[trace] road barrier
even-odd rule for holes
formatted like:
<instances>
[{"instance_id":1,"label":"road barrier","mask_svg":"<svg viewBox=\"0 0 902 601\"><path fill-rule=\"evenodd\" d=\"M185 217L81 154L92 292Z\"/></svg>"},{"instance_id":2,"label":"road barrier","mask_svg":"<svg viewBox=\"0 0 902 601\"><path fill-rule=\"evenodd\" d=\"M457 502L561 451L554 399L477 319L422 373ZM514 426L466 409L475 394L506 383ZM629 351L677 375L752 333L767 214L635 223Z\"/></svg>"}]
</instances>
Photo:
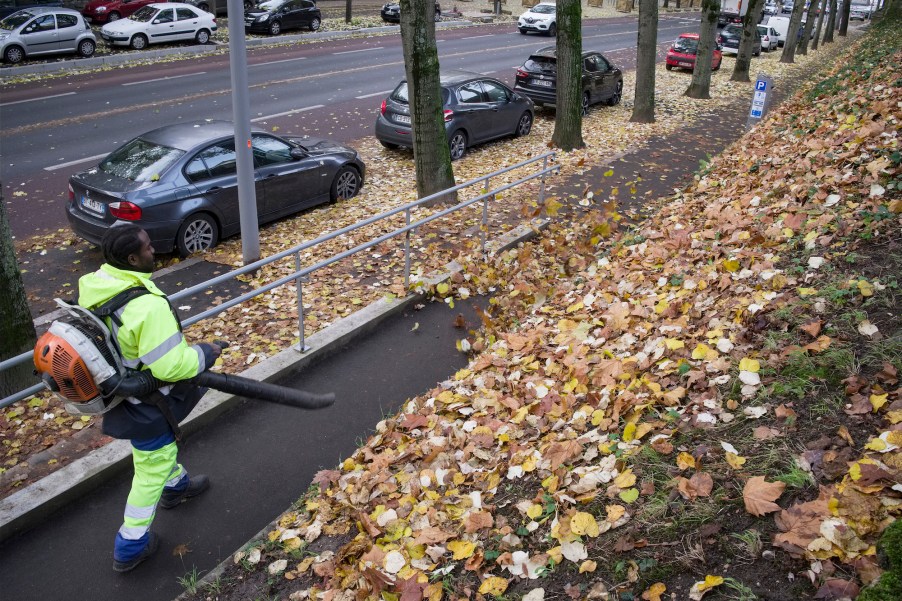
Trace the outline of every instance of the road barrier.
<instances>
[{"instance_id":1,"label":"road barrier","mask_svg":"<svg viewBox=\"0 0 902 601\"><path fill-rule=\"evenodd\" d=\"M296 271L184 320L182 325L187 327L281 286L294 282L297 290L299 336L298 352L306 352L304 325L303 296L303 282L312 273L359 252L373 247L397 236L404 235L404 282L406 291L410 289L410 236L421 226L481 202L482 210L480 233L481 251L485 252L487 240L489 203L498 195L532 180L539 180L538 205L544 206L546 176L560 171L555 161L555 152L549 152L395 208L332 232L170 295L170 300L175 302L211 287L234 279L293 255ZM302 252L315 246L366 226L404 213L405 225L306 267L302 267ZM412 210L440 201L444 198L481 184L480 194L412 222ZM45 390L44 385L39 383L0 400L0 409ZM495 188L491 188L491 180L518 169L531 166L536 170L524 176ZM0 372L32 361L32 351L0 362Z\"/></svg>"}]
</instances>

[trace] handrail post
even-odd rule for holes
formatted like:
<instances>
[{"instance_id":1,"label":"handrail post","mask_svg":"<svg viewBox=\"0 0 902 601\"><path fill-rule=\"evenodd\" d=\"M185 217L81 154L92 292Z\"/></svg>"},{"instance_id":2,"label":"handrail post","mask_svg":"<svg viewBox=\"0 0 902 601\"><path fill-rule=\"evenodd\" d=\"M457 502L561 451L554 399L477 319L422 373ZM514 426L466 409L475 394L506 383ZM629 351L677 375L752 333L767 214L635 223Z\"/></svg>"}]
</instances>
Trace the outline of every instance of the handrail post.
<instances>
[{"instance_id":1,"label":"handrail post","mask_svg":"<svg viewBox=\"0 0 902 601\"><path fill-rule=\"evenodd\" d=\"M543 172L541 179L539 197L539 205L544 206L546 187L546 176ZM547 168L548 160L548 156L543 157L543 165L542 167L543 171Z\"/></svg>"},{"instance_id":2,"label":"handrail post","mask_svg":"<svg viewBox=\"0 0 902 601\"><path fill-rule=\"evenodd\" d=\"M405 235L404 249L405 257L405 265L404 278L405 296L410 288L410 267L411 263L410 256L410 238L411 230L406 230ZM410 208L407 208L405 212L405 225L409 227L411 220L411 213Z\"/></svg>"},{"instance_id":3,"label":"handrail post","mask_svg":"<svg viewBox=\"0 0 902 601\"><path fill-rule=\"evenodd\" d=\"M481 252L485 255L487 236L487 217L489 197L490 196L486 195L483 201L482 221L481 230ZM485 193L487 194L489 190L491 186L490 183L490 178L486 178L485 183ZM492 200L494 200L494 195L491 195Z\"/></svg>"},{"instance_id":4,"label":"handrail post","mask_svg":"<svg viewBox=\"0 0 902 601\"><path fill-rule=\"evenodd\" d=\"M297 276L296 281L297 300L298 312L299 338L299 352L304 353L308 348L305 343L304 311L303 306L303 296L302 283L305 276ZM297 272L301 271L300 251L295 254L295 271Z\"/></svg>"}]
</instances>

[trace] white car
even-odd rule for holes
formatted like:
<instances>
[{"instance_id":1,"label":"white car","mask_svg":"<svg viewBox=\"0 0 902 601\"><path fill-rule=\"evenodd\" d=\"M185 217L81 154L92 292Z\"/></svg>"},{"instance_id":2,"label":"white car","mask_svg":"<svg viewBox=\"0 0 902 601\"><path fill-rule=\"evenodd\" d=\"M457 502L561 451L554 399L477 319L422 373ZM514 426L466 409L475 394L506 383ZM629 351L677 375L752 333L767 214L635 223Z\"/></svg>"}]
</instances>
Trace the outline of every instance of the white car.
<instances>
[{"instance_id":1,"label":"white car","mask_svg":"<svg viewBox=\"0 0 902 601\"><path fill-rule=\"evenodd\" d=\"M763 51L769 52L779 47L779 35L777 31L771 27L764 25L757 25L757 31L761 40L761 47Z\"/></svg>"},{"instance_id":2,"label":"white car","mask_svg":"<svg viewBox=\"0 0 902 601\"><path fill-rule=\"evenodd\" d=\"M778 11L777 3L768 1L764 4L763 13L765 15L777 15Z\"/></svg>"},{"instance_id":3,"label":"white car","mask_svg":"<svg viewBox=\"0 0 902 601\"><path fill-rule=\"evenodd\" d=\"M518 19L518 28L521 34L526 34L530 32L542 33L554 37L557 31L556 22L556 5L553 3L541 3L534 6L524 13Z\"/></svg>"},{"instance_id":4,"label":"white car","mask_svg":"<svg viewBox=\"0 0 902 601\"><path fill-rule=\"evenodd\" d=\"M149 44L185 40L193 40L199 44L207 44L218 26L213 15L188 4L174 3L149 4L141 8L129 17L108 23L101 30L101 37L107 44L131 47L138 50L145 48Z\"/></svg>"}]
</instances>

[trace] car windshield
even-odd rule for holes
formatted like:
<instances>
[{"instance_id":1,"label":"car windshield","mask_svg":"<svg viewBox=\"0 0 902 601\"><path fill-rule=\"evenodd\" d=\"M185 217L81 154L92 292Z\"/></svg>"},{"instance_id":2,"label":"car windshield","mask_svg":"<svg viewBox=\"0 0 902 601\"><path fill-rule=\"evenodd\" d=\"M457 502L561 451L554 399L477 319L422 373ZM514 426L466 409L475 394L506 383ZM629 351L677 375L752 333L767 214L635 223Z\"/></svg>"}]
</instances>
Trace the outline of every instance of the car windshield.
<instances>
[{"instance_id":1,"label":"car windshield","mask_svg":"<svg viewBox=\"0 0 902 601\"><path fill-rule=\"evenodd\" d=\"M673 43L673 50L677 52L688 54L696 54L699 40L692 38L686 38L680 37Z\"/></svg>"},{"instance_id":2,"label":"car windshield","mask_svg":"<svg viewBox=\"0 0 902 601\"><path fill-rule=\"evenodd\" d=\"M100 163L99 169L103 172L136 182L156 181L163 172L183 155L184 151L164 146L138 138L133 140L124 146L116 150Z\"/></svg>"},{"instance_id":3,"label":"car windshield","mask_svg":"<svg viewBox=\"0 0 902 601\"><path fill-rule=\"evenodd\" d=\"M0 22L0 29L11 31L15 30L17 28L33 17L33 14L26 10L22 10L14 13L8 16L1 21Z\"/></svg>"},{"instance_id":4,"label":"car windshield","mask_svg":"<svg viewBox=\"0 0 902 601\"><path fill-rule=\"evenodd\" d=\"M547 4L540 4L530 9L530 12L541 14L554 14L556 11L556 6Z\"/></svg>"},{"instance_id":5,"label":"car windshield","mask_svg":"<svg viewBox=\"0 0 902 601\"><path fill-rule=\"evenodd\" d=\"M768 32L766 27L758 26L757 27L757 31L759 36L763 36L767 35Z\"/></svg>"},{"instance_id":6,"label":"car windshield","mask_svg":"<svg viewBox=\"0 0 902 601\"><path fill-rule=\"evenodd\" d=\"M533 56L528 59L523 66L528 70L533 71L549 72L552 73L556 72L556 58L547 57Z\"/></svg>"},{"instance_id":7,"label":"car windshield","mask_svg":"<svg viewBox=\"0 0 902 601\"><path fill-rule=\"evenodd\" d=\"M137 22L150 22L159 10L150 6L144 6L131 15L130 19Z\"/></svg>"},{"instance_id":8,"label":"car windshield","mask_svg":"<svg viewBox=\"0 0 902 601\"><path fill-rule=\"evenodd\" d=\"M284 0L267 0L269 1L262 2L257 5L259 9L260 8L268 11L273 10L279 8L283 4Z\"/></svg>"},{"instance_id":9,"label":"car windshield","mask_svg":"<svg viewBox=\"0 0 902 601\"><path fill-rule=\"evenodd\" d=\"M723 29L723 33L724 35L740 37L742 32L742 28L738 26L734 25L729 25Z\"/></svg>"},{"instance_id":10,"label":"car windshield","mask_svg":"<svg viewBox=\"0 0 902 601\"><path fill-rule=\"evenodd\" d=\"M408 93L408 87L406 82L402 82L390 95L390 99L403 104L409 104ZM441 92L443 104L447 104L448 96L448 92L446 88L442 87Z\"/></svg>"}]
</instances>

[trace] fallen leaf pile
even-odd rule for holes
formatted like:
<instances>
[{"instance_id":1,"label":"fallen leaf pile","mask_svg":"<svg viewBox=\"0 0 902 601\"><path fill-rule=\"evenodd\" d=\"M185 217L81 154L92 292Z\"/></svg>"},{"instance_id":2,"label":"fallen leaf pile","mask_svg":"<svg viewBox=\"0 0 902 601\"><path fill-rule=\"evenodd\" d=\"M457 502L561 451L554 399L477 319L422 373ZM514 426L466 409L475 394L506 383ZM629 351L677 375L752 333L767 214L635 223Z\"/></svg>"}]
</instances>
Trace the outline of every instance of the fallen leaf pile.
<instances>
[{"instance_id":1,"label":"fallen leaf pile","mask_svg":"<svg viewBox=\"0 0 902 601\"><path fill-rule=\"evenodd\" d=\"M876 59L867 72L846 75L836 90L801 93L709 166L692 186L662 203L658 212L629 231L618 231L613 206L592 201L583 215L557 223L535 241L490 258L459 257L465 270L435 296L492 293L483 329L466 342L474 355L468 367L378 424L376 434L336 469L320 471L313 482L321 488L298 511L285 514L268 538L287 552L329 536L341 542L339 549L288 562L278 549L265 557L272 573L297 582L289 598L353 599L379 596L403 600L442 598L442 576L467 574L479 584L456 594L500 595L525 582L526 598L542 600L541 578L562 562L585 574L596 570L599 557L612 551L597 544L601 537L628 524L649 492L628 461L646 445L671 459L677 474L670 485L688 504L712 495L717 485L702 456L722 450L725 462L747 479L741 499L752 516L775 515L780 531L773 544L812 561L811 573L828 599L856 584L818 576L826 559L844 562L867 582L877 574L874 543L882 530L902 513L902 397L892 365L870 382L849 381L847 412L868 411L880 426L861 455L848 461L835 486L825 486L819 499L781 506L784 483L767 480L738 448L726 440L698 455L678 451L670 441L679 427L706 428L772 415L785 422L794 419L792 407L772 405L763 391L782 355L763 348L750 333L762 316L794 299L819 296L820 276L848 250L850 232L869 239L901 230L902 222L900 132L902 89L897 85L902 53ZM693 600L726 583L724 577L710 574L683 593ZM810 344L799 351L817 355L830 347L832 341L809 323ZM882 281L866 281L849 289L855 294L881 294ZM255 563L263 560L257 547L239 552L234 560ZM642 593L644 599L658 599L667 587L659 582ZM822 454L809 456L810 464L825 463ZM772 427L763 427L755 436L773 436ZM861 337L878 335L867 327Z\"/></svg>"}]
</instances>

